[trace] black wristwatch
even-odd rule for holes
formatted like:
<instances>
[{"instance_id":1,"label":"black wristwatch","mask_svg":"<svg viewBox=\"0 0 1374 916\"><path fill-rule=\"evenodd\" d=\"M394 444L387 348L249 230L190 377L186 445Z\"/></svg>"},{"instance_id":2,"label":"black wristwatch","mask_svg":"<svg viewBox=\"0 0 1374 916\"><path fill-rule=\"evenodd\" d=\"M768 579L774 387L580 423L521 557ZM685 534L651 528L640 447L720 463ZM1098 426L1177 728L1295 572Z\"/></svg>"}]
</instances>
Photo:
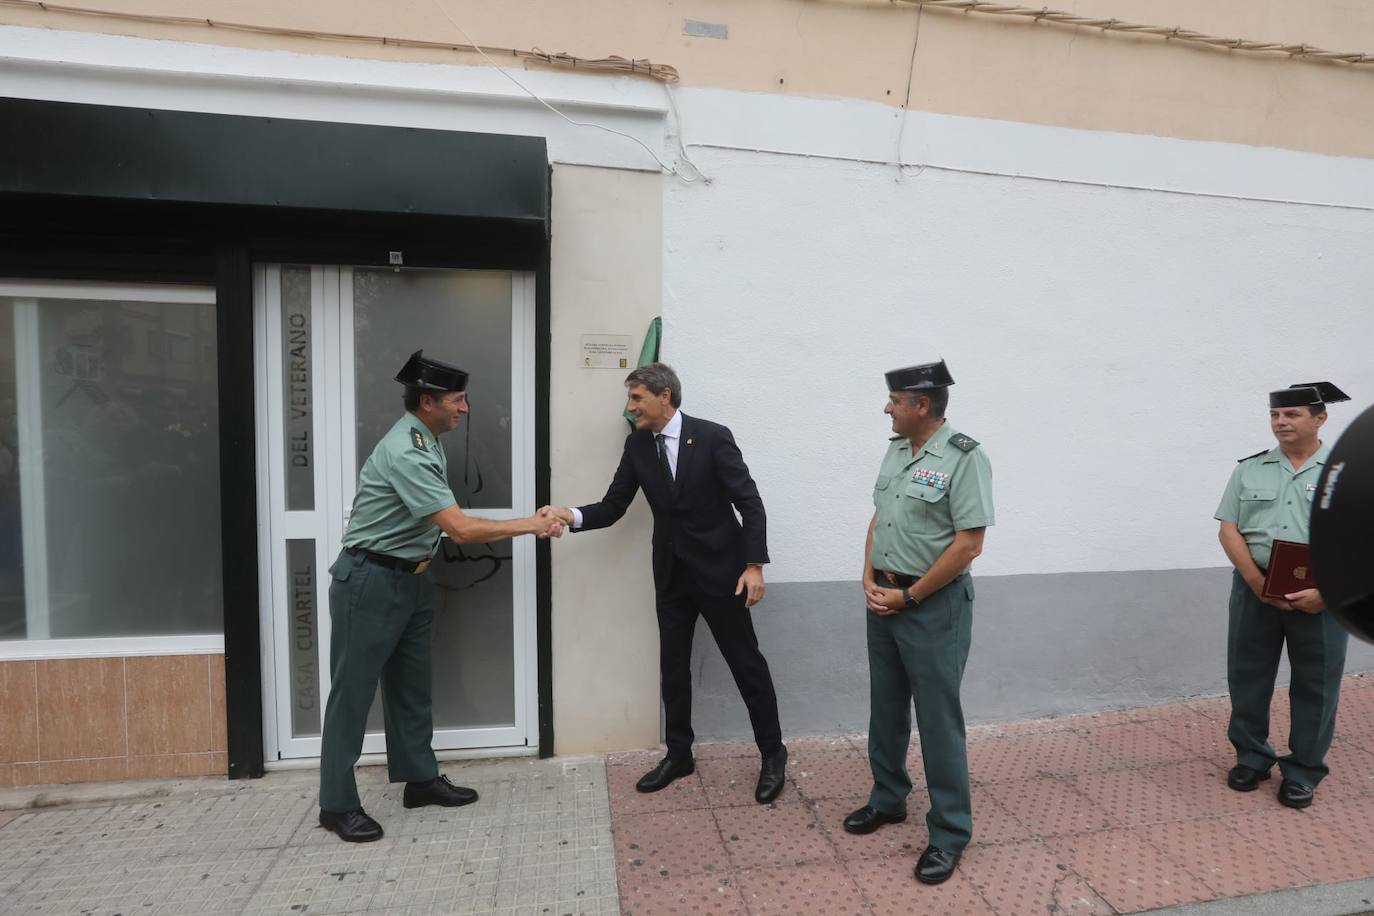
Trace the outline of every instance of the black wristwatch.
<instances>
[{"instance_id":1,"label":"black wristwatch","mask_svg":"<svg viewBox=\"0 0 1374 916\"><path fill-rule=\"evenodd\" d=\"M913 595L909 589L903 589L904 599L904 610L912 610L917 608L921 605L921 600Z\"/></svg>"}]
</instances>

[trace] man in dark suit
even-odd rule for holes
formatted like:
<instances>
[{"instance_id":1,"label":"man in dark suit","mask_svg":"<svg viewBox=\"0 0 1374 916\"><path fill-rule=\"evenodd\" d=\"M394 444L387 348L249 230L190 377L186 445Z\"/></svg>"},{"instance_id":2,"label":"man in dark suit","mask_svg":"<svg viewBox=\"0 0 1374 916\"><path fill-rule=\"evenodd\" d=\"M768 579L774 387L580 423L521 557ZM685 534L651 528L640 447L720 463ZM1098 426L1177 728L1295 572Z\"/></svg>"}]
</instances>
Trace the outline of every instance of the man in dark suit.
<instances>
[{"instance_id":1,"label":"man in dark suit","mask_svg":"<svg viewBox=\"0 0 1374 916\"><path fill-rule=\"evenodd\" d=\"M749 609L764 596L763 564L768 563L765 510L755 484L728 428L681 413L681 384L670 365L654 363L636 369L626 378L628 409L637 428L626 438L623 455L605 497L597 504L555 510L575 532L609 527L622 517L641 488L654 515L653 562L660 641L661 692L665 711L666 757L636 784L639 791L652 793L693 772L690 667L691 646L698 615L704 617L745 701L762 761L755 797L760 804L772 801L783 789L787 751L782 742L776 696L767 662L760 652Z\"/></svg>"}]
</instances>

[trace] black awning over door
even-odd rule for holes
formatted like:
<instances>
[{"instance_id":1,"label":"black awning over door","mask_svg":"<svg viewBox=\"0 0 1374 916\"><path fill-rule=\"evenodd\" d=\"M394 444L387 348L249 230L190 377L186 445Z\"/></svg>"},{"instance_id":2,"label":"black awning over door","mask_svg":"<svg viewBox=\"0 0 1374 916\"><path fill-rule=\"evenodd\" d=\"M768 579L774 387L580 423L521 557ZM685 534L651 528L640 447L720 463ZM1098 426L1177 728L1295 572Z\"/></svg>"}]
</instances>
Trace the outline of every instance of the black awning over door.
<instances>
[{"instance_id":1,"label":"black awning over door","mask_svg":"<svg viewBox=\"0 0 1374 916\"><path fill-rule=\"evenodd\" d=\"M0 105L0 192L202 204L281 207L382 214L409 214L547 224L549 215L549 176L545 138L105 106L7 98Z\"/></svg>"}]
</instances>

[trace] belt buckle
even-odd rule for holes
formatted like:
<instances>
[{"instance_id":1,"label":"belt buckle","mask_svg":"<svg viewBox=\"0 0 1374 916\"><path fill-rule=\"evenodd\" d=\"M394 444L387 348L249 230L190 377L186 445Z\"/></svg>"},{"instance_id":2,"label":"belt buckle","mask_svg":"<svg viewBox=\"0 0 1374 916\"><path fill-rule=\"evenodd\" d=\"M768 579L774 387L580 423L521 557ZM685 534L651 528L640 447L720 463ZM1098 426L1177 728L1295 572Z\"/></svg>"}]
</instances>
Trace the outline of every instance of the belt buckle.
<instances>
[{"instance_id":1,"label":"belt buckle","mask_svg":"<svg viewBox=\"0 0 1374 916\"><path fill-rule=\"evenodd\" d=\"M418 563L413 571L413 574L420 574L426 571L430 564L431 560L428 558Z\"/></svg>"},{"instance_id":2,"label":"belt buckle","mask_svg":"<svg viewBox=\"0 0 1374 916\"><path fill-rule=\"evenodd\" d=\"M888 583L895 586L896 584L896 576L891 571L883 570L882 572L884 576Z\"/></svg>"}]
</instances>

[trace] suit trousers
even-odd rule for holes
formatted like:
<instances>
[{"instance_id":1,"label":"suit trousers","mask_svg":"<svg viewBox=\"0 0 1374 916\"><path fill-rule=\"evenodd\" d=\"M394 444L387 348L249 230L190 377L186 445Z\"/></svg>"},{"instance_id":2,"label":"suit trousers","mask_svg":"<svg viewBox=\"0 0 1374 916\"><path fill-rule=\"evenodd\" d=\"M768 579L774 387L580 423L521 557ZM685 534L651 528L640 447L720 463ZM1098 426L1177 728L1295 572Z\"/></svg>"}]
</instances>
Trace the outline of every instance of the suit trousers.
<instances>
[{"instance_id":1,"label":"suit trousers","mask_svg":"<svg viewBox=\"0 0 1374 916\"><path fill-rule=\"evenodd\" d=\"M428 575L400 572L368 562L362 557L342 554L331 569L329 596L331 620L331 684L323 722L320 780L320 808L330 812L344 812L361 808L354 770L362 749L367 717L380 680L385 727L389 778L392 782L419 782L435 778L439 774L433 749L431 647L433 612L433 584Z\"/></svg>"},{"instance_id":2,"label":"suit trousers","mask_svg":"<svg viewBox=\"0 0 1374 916\"><path fill-rule=\"evenodd\" d=\"M704 618L729 669L748 711L759 752L766 756L782 746L776 694L767 662L761 652L744 595L715 596L704 593L680 561L675 561L670 587L658 593L656 603L660 642L661 695L665 713L665 738L669 755L676 757L689 755L695 737L691 722L691 656L697 616Z\"/></svg>"},{"instance_id":3,"label":"suit trousers","mask_svg":"<svg viewBox=\"0 0 1374 916\"><path fill-rule=\"evenodd\" d=\"M950 853L960 853L972 837L971 795L960 687L971 642L973 583L967 572L924 600L918 608L883 617L865 609L870 680L869 758L874 781L868 805L888 815L905 812L907 798L912 788L906 757L910 742L913 702L930 801L926 821L931 844Z\"/></svg>"},{"instance_id":4,"label":"suit trousers","mask_svg":"<svg viewBox=\"0 0 1374 916\"><path fill-rule=\"evenodd\" d=\"M1261 602L1238 574L1234 574L1229 606L1228 651L1228 684L1233 705L1227 734L1237 753L1237 763L1266 772L1276 761L1284 777L1314 788L1330 772L1324 760L1333 740L1341 680L1344 670L1349 635L1328 611L1313 615L1297 611L1284 611ZM1280 659L1286 642L1291 671L1289 698L1291 723L1288 755L1279 758L1268 740L1271 702Z\"/></svg>"}]
</instances>

